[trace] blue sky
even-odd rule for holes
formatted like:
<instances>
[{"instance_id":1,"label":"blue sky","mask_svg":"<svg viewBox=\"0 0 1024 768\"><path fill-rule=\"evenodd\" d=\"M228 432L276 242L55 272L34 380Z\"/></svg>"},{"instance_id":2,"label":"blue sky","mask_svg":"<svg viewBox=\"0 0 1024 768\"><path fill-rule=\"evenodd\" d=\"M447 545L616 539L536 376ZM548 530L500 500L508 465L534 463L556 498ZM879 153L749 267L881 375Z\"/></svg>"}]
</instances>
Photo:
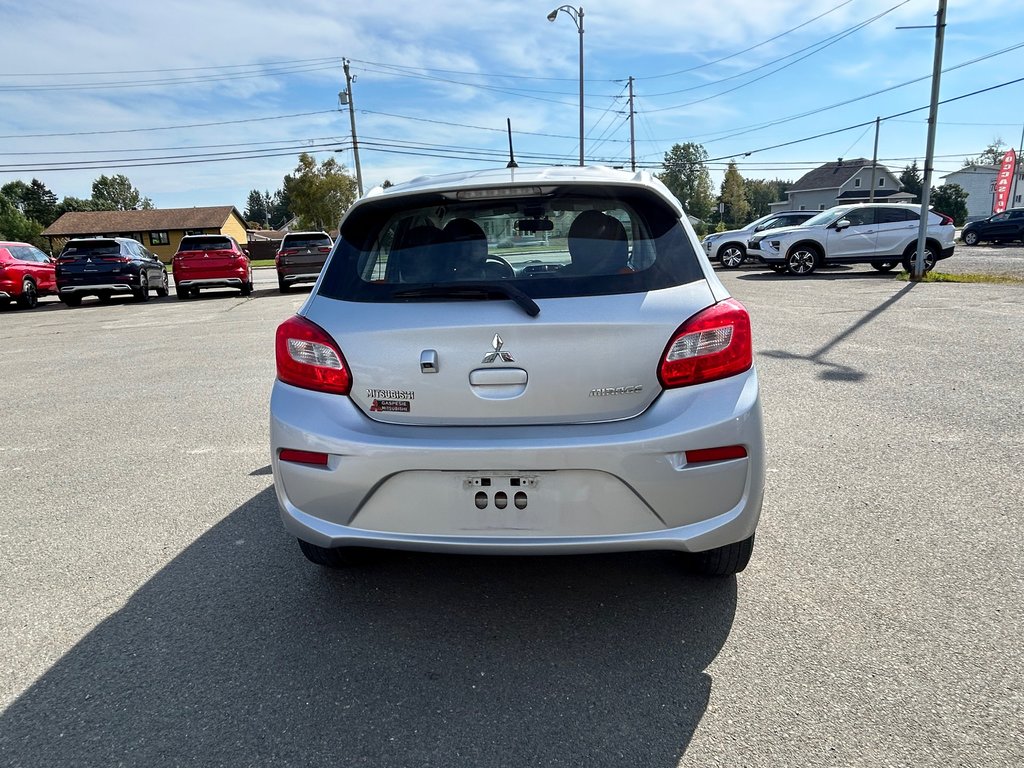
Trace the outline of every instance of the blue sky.
<instances>
[{"instance_id":1,"label":"blue sky","mask_svg":"<svg viewBox=\"0 0 1024 768\"><path fill-rule=\"evenodd\" d=\"M364 187L423 175L506 165L508 144L505 121L510 118L519 165L578 163L578 30L566 12L548 22L554 0L389 2L385 0L138 3L114 0L20 2L0 0L0 27L6 31L0 74L0 181L40 179L59 196L89 197L92 179L121 172L159 208L230 204L244 208L250 189L276 191L304 150L321 160L333 156L354 172L348 107L339 106L338 92L345 88L342 58L350 61ZM628 78L633 77L636 164L656 170L673 143L698 142L707 149L716 190L730 157L745 177L795 179L824 161L873 155L875 117L882 117L878 158L897 173L914 159L924 166L938 0L718 0L711 2L593 0L584 4L585 149L588 162L629 166ZM1024 124L1024 58L1024 19L1019 0L948 0L940 99L934 183L996 140L1018 149Z\"/></svg>"}]
</instances>

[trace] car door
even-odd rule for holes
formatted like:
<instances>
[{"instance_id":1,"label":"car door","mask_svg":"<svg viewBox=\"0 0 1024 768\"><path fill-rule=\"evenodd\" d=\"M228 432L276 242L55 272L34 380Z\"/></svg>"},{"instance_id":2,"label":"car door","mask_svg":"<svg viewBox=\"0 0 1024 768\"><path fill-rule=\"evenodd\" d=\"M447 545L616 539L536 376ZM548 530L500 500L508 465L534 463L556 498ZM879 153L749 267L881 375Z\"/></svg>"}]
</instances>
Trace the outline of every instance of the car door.
<instances>
[{"instance_id":1,"label":"car door","mask_svg":"<svg viewBox=\"0 0 1024 768\"><path fill-rule=\"evenodd\" d=\"M829 226L825 240L826 251L825 255L826 261L834 262L853 261L867 257L874 253L876 239L875 208L865 207L850 210L838 220Z\"/></svg>"},{"instance_id":2,"label":"car door","mask_svg":"<svg viewBox=\"0 0 1024 768\"><path fill-rule=\"evenodd\" d=\"M901 257L907 245L916 239L920 224L920 215L916 210L909 208L884 207L876 209L876 240L875 253L879 256L888 256Z\"/></svg>"},{"instance_id":3,"label":"car door","mask_svg":"<svg viewBox=\"0 0 1024 768\"><path fill-rule=\"evenodd\" d=\"M989 240L1001 240L1013 237L1014 226L1010 219L1010 212L1003 212L992 216L986 221L982 223L982 238Z\"/></svg>"},{"instance_id":4,"label":"car door","mask_svg":"<svg viewBox=\"0 0 1024 768\"><path fill-rule=\"evenodd\" d=\"M54 282L53 273L53 268L47 256L37 249L31 246L13 246L8 249L13 257L19 261L18 266L24 276L29 276L35 284L37 292L41 293L52 291Z\"/></svg>"}]
</instances>

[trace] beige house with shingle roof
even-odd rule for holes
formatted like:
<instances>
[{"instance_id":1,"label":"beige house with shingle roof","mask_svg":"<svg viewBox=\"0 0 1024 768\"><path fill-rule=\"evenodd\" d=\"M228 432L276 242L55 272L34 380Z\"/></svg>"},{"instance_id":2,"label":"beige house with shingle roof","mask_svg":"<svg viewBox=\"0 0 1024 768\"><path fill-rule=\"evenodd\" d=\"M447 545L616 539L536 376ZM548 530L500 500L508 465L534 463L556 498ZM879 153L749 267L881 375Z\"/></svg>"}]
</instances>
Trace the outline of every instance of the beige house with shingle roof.
<instances>
[{"instance_id":1,"label":"beige house with shingle roof","mask_svg":"<svg viewBox=\"0 0 1024 768\"><path fill-rule=\"evenodd\" d=\"M59 252L68 239L80 237L103 236L118 236L132 238L140 242L166 262L170 262L184 234L228 234L243 245L247 243L247 224L236 207L225 206L119 211L77 212L65 213L41 234L49 239L52 254Z\"/></svg>"}]
</instances>

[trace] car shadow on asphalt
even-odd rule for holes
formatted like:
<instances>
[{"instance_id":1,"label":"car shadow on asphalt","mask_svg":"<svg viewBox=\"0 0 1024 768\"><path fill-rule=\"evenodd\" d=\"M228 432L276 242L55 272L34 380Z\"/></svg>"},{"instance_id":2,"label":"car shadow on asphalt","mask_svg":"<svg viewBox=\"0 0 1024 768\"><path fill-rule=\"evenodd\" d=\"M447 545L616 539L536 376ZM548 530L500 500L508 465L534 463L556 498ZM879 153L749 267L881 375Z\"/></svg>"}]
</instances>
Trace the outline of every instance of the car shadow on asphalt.
<instances>
[{"instance_id":1,"label":"car shadow on asphalt","mask_svg":"<svg viewBox=\"0 0 1024 768\"><path fill-rule=\"evenodd\" d=\"M823 268L819 268L809 275L793 275L786 273L777 273L773 271L750 273L738 275L737 279L751 281L792 281L815 280L819 281L859 279L870 280L893 280L899 276L900 270L885 272L872 269L868 271L847 266L830 266Z\"/></svg>"},{"instance_id":2,"label":"car shadow on asphalt","mask_svg":"<svg viewBox=\"0 0 1024 768\"><path fill-rule=\"evenodd\" d=\"M324 571L306 561L280 524L272 487L226 516L138 589L126 604L85 636L0 715L0 753L8 766L306 765L441 766L610 765L676 766L708 706L712 680L705 671L727 640L736 611L737 579L706 580L680 573L678 557L669 553L517 558L388 553L352 570Z\"/></svg>"}]
</instances>

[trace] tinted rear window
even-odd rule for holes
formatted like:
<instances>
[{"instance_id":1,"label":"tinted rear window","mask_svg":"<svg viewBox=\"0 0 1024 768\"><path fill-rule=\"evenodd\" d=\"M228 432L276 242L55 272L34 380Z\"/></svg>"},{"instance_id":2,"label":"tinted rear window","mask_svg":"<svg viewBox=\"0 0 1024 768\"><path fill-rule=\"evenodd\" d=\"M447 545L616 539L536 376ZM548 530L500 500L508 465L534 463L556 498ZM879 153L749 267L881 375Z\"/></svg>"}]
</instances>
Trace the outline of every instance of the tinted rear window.
<instances>
[{"instance_id":1,"label":"tinted rear window","mask_svg":"<svg viewBox=\"0 0 1024 768\"><path fill-rule=\"evenodd\" d=\"M332 243L329 237L323 236L296 236L286 235L281 245L281 249L290 248L298 249L305 248L331 247Z\"/></svg>"},{"instance_id":2,"label":"tinted rear window","mask_svg":"<svg viewBox=\"0 0 1024 768\"><path fill-rule=\"evenodd\" d=\"M182 240L177 251L185 251L228 250L232 249L232 242L226 237L211 236L209 237L187 237Z\"/></svg>"},{"instance_id":3,"label":"tinted rear window","mask_svg":"<svg viewBox=\"0 0 1024 768\"><path fill-rule=\"evenodd\" d=\"M120 255L121 249L119 244L115 241L96 241L85 243L70 243L66 246L61 255L63 257L74 257Z\"/></svg>"},{"instance_id":4,"label":"tinted rear window","mask_svg":"<svg viewBox=\"0 0 1024 768\"><path fill-rule=\"evenodd\" d=\"M327 266L319 293L343 300L381 302L410 300L409 286L454 287L463 282L509 282L532 298L545 298L644 292L704 279L698 258L674 209L654 193L638 189L588 186L555 188L535 196L462 200L437 194L371 201L356 208L343 222L338 245ZM415 296L412 300L427 300L431 297Z\"/></svg>"}]
</instances>

